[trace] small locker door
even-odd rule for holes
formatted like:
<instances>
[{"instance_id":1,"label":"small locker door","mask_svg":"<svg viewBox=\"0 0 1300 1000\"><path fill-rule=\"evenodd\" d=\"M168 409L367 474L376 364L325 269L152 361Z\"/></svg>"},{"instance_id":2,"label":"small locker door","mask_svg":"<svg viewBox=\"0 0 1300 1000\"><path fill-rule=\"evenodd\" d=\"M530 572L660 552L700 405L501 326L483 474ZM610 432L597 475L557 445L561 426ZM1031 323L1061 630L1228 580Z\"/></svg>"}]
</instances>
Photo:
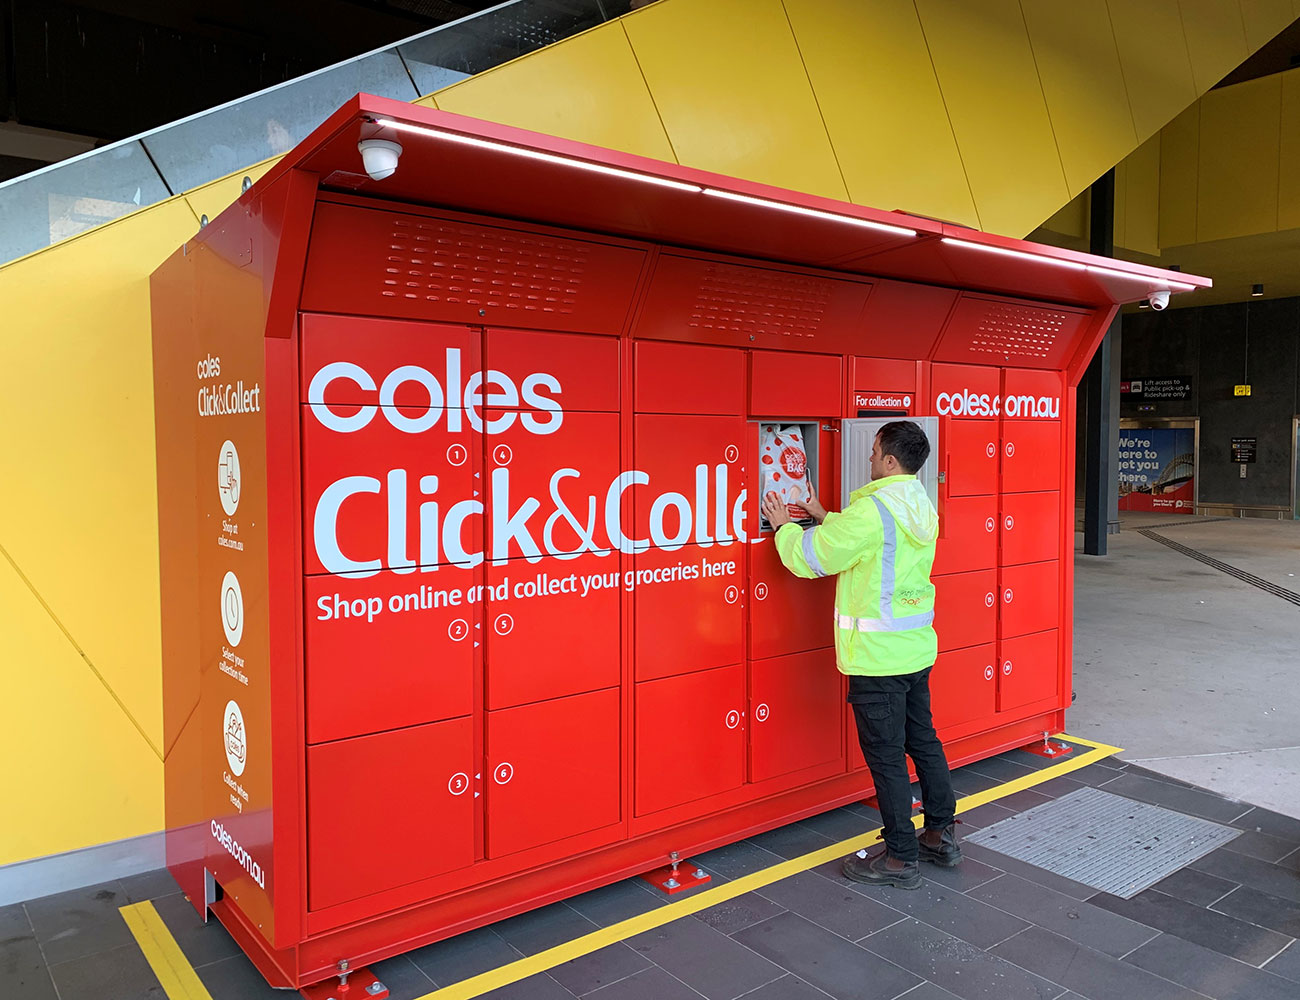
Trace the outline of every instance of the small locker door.
<instances>
[{"instance_id":1,"label":"small locker door","mask_svg":"<svg viewBox=\"0 0 1300 1000\"><path fill-rule=\"evenodd\" d=\"M836 667L834 648L826 648L791 655L752 661L750 667L750 781L755 782L839 759L843 748L841 676Z\"/></svg>"},{"instance_id":2,"label":"small locker door","mask_svg":"<svg viewBox=\"0 0 1300 1000\"><path fill-rule=\"evenodd\" d=\"M841 425L842 446L841 467L841 510L849 505L851 494L871 481L870 458L876 435L885 424L899 419L895 417L860 418L843 421ZM926 462L915 474L926 490L933 505L938 506L938 417L915 417L910 419L921 426L930 442L931 450Z\"/></svg>"},{"instance_id":3,"label":"small locker door","mask_svg":"<svg viewBox=\"0 0 1300 1000\"><path fill-rule=\"evenodd\" d=\"M307 830L308 904L313 911L471 865L474 859L473 726L469 717L308 747L307 754Z\"/></svg>"},{"instance_id":4,"label":"small locker door","mask_svg":"<svg viewBox=\"0 0 1300 1000\"><path fill-rule=\"evenodd\" d=\"M1061 546L1060 496L1058 492L1006 494L1001 497L1001 565L1009 565L1059 559Z\"/></svg>"},{"instance_id":5,"label":"small locker door","mask_svg":"<svg viewBox=\"0 0 1300 1000\"><path fill-rule=\"evenodd\" d=\"M998 488L999 441L998 426L995 420L950 420L946 421L940 435L944 450L940 468L944 471L947 496L951 498L995 494Z\"/></svg>"},{"instance_id":6,"label":"small locker door","mask_svg":"<svg viewBox=\"0 0 1300 1000\"><path fill-rule=\"evenodd\" d=\"M639 817L740 787L745 781L746 718L745 713L745 670L742 663L727 667L636 684L635 716L635 811Z\"/></svg>"},{"instance_id":7,"label":"small locker door","mask_svg":"<svg viewBox=\"0 0 1300 1000\"><path fill-rule=\"evenodd\" d=\"M1059 490L1061 481L1062 422L1049 420L1005 420L1003 425L1001 472L1001 488L1004 493Z\"/></svg>"},{"instance_id":8,"label":"small locker door","mask_svg":"<svg viewBox=\"0 0 1300 1000\"><path fill-rule=\"evenodd\" d=\"M761 540L749 546L751 588L750 637L750 657L760 659L823 647L833 636L835 577L831 576L812 580L796 577L782 564L771 533L764 533Z\"/></svg>"},{"instance_id":9,"label":"small locker door","mask_svg":"<svg viewBox=\"0 0 1300 1000\"><path fill-rule=\"evenodd\" d=\"M999 636L1005 638L1058 628L1061 623L1059 561L1054 560L1046 562L1008 566L1001 570Z\"/></svg>"},{"instance_id":10,"label":"small locker door","mask_svg":"<svg viewBox=\"0 0 1300 1000\"><path fill-rule=\"evenodd\" d=\"M932 573L936 575L959 573L993 568L997 565L998 521L998 501L996 496L948 498L940 508L940 531Z\"/></svg>"},{"instance_id":11,"label":"small locker door","mask_svg":"<svg viewBox=\"0 0 1300 1000\"><path fill-rule=\"evenodd\" d=\"M620 690L610 689L487 713L485 796L488 857L496 858L617 823L619 818L620 754Z\"/></svg>"},{"instance_id":12,"label":"small locker door","mask_svg":"<svg viewBox=\"0 0 1300 1000\"><path fill-rule=\"evenodd\" d=\"M998 711L1005 712L1051 698L1058 693L1059 670L1058 655L1058 630L1052 630L1002 640L999 644L1000 661L998 684Z\"/></svg>"},{"instance_id":13,"label":"small locker door","mask_svg":"<svg viewBox=\"0 0 1300 1000\"><path fill-rule=\"evenodd\" d=\"M933 578L936 593L934 626L938 639L939 652L992 642L996 637L997 607L997 572L991 569L967 573L938 576Z\"/></svg>"},{"instance_id":14,"label":"small locker door","mask_svg":"<svg viewBox=\"0 0 1300 1000\"><path fill-rule=\"evenodd\" d=\"M629 484L624 495L632 497L632 527L626 533L637 551L650 547L671 548L692 544L703 545L732 543L735 539L733 511L744 487L744 450L747 422L741 417L658 414L638 414L634 419L633 468L641 475Z\"/></svg>"},{"instance_id":15,"label":"small locker door","mask_svg":"<svg viewBox=\"0 0 1300 1000\"><path fill-rule=\"evenodd\" d=\"M935 727L942 730L982 719L992 719L997 707L997 650L994 642L940 653L931 674L932 711Z\"/></svg>"},{"instance_id":16,"label":"small locker door","mask_svg":"<svg viewBox=\"0 0 1300 1000\"><path fill-rule=\"evenodd\" d=\"M630 557L634 577L635 679L646 680L742 662L744 655L744 612L746 599L741 562L743 554L739 545L724 547L687 546L674 552L654 548Z\"/></svg>"}]
</instances>

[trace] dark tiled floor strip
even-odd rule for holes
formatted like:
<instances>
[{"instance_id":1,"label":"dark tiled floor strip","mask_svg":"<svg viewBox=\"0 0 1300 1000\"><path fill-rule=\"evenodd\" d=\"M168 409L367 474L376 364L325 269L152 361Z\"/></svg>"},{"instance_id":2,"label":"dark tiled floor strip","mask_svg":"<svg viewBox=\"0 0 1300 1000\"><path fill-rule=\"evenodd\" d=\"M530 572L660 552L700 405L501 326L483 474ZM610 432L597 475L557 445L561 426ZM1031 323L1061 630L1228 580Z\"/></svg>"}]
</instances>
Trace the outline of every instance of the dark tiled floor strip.
<instances>
[{"instance_id":1,"label":"dark tiled floor strip","mask_svg":"<svg viewBox=\"0 0 1300 1000\"><path fill-rule=\"evenodd\" d=\"M1088 785L1236 827L1243 835L1127 901L973 844L962 865L949 871L926 866L927 883L917 892L866 888L842 878L836 861L701 911L487 994L493 1000L825 1000L953 1000L1298 1000L1300 984L1300 821L1237 802L1111 759L978 808L963 817L972 829ZM161 1000L162 991L117 912L123 904L150 898L215 1000L283 1000L286 993L269 989L217 922L203 925L164 871L0 909L0 998L20 1000ZM374 966L397 1000L409 1000L667 903L638 880L628 880L408 954ZM695 858L720 884L869 830L880 821L874 810L862 805L835 810ZM1053 760L1015 751L958 770L953 781L963 795L1051 766Z\"/></svg>"}]
</instances>

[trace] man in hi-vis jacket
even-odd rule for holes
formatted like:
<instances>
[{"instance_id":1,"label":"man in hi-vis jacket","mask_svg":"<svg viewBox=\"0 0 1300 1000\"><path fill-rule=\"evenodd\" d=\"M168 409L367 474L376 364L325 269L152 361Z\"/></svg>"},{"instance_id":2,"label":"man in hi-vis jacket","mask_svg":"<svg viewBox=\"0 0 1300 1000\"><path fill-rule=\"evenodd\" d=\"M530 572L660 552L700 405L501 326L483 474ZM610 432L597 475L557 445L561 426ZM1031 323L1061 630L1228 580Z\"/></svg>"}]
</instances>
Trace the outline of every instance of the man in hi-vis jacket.
<instances>
[{"instance_id":1,"label":"man in hi-vis jacket","mask_svg":"<svg viewBox=\"0 0 1300 1000\"><path fill-rule=\"evenodd\" d=\"M854 881L912 889L920 886L918 858L949 868L962 860L955 829L955 798L944 751L932 724L928 678L937 655L937 639L932 625L935 590L930 580L939 518L916 474L929 456L930 443L916 422L896 421L886 424L876 436L870 458L870 482L852 493L846 510L829 514L813 496L802 506L819 524L805 529L791 522L784 503L772 492L762 499L763 514L776 529L775 542L784 566L801 578L837 575L834 633L838 669L849 677L848 701L853 705L861 747L874 782L883 823L884 849L872 855L862 850L844 860L843 873ZM911 820L912 801L905 754L913 758L926 811L924 830L916 836Z\"/></svg>"}]
</instances>

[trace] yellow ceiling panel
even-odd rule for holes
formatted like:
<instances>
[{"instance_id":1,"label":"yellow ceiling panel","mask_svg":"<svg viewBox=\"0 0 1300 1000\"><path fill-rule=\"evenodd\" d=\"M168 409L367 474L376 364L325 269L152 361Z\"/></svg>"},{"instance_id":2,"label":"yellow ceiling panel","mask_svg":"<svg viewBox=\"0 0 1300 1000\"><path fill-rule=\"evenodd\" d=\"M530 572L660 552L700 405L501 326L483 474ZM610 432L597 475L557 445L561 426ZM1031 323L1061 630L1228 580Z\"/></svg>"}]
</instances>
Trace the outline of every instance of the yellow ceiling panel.
<instances>
[{"instance_id":1,"label":"yellow ceiling panel","mask_svg":"<svg viewBox=\"0 0 1300 1000\"><path fill-rule=\"evenodd\" d=\"M848 194L781 0L681 0L654 4L628 15L622 21L677 156L683 164L844 200Z\"/></svg>"},{"instance_id":2,"label":"yellow ceiling panel","mask_svg":"<svg viewBox=\"0 0 1300 1000\"><path fill-rule=\"evenodd\" d=\"M840 0L787 0L786 9L852 201L885 209L902 209L978 228L979 221L915 8L888 0L863 0L851 4ZM871 58L863 58L863 39L889 39L888 44L875 47Z\"/></svg>"},{"instance_id":3,"label":"yellow ceiling panel","mask_svg":"<svg viewBox=\"0 0 1300 1000\"><path fill-rule=\"evenodd\" d=\"M1125 235L1121 245L1117 234L1116 243L1126 248L1152 255L1159 255L1159 205L1161 150L1160 136L1156 135L1145 142L1123 161L1125 169L1124 195L1125 201ZM1117 176L1117 199L1119 185Z\"/></svg>"},{"instance_id":4,"label":"yellow ceiling panel","mask_svg":"<svg viewBox=\"0 0 1300 1000\"><path fill-rule=\"evenodd\" d=\"M1256 51L1292 22L1300 12L1293 7L1293 0L1240 0L1240 6L1245 29L1248 48L1250 52Z\"/></svg>"},{"instance_id":5,"label":"yellow ceiling panel","mask_svg":"<svg viewBox=\"0 0 1300 1000\"><path fill-rule=\"evenodd\" d=\"M1126 159L1115 165L1115 175L1113 229L1113 241L1115 247L1128 247L1127 234L1127 198L1128 188L1127 181L1129 165Z\"/></svg>"},{"instance_id":6,"label":"yellow ceiling panel","mask_svg":"<svg viewBox=\"0 0 1300 1000\"><path fill-rule=\"evenodd\" d=\"M154 832L163 828L162 764L4 557L0 555L0 664L5 664L6 742L18 750L20 766L6 769L6 793L14 807L0 825L0 865ZM142 634L157 618L123 617L116 627L136 634L143 645L155 642ZM102 595L106 604L123 598L127 580ZM148 670L155 689L160 685L156 661ZM110 489L96 489L88 479L82 487L100 497ZM113 487L129 485L114 479Z\"/></svg>"},{"instance_id":7,"label":"yellow ceiling panel","mask_svg":"<svg viewBox=\"0 0 1300 1000\"><path fill-rule=\"evenodd\" d=\"M1225 0L1179 0L1188 52L1192 67L1197 94L1203 94L1244 61L1248 54L1245 29L1240 4Z\"/></svg>"},{"instance_id":8,"label":"yellow ceiling panel","mask_svg":"<svg viewBox=\"0 0 1300 1000\"><path fill-rule=\"evenodd\" d=\"M1073 199L1042 224L1042 229L1079 239L1088 237L1090 194L1086 191Z\"/></svg>"},{"instance_id":9,"label":"yellow ceiling panel","mask_svg":"<svg viewBox=\"0 0 1300 1000\"><path fill-rule=\"evenodd\" d=\"M1277 229L1282 230L1300 227L1300 68L1282 74L1279 189L1279 199Z\"/></svg>"},{"instance_id":10,"label":"yellow ceiling panel","mask_svg":"<svg viewBox=\"0 0 1300 1000\"><path fill-rule=\"evenodd\" d=\"M1022 0L1021 4L1071 197L1079 193L1136 146L1137 138L1106 0L1076 0L1065 5L1058 0Z\"/></svg>"},{"instance_id":11,"label":"yellow ceiling panel","mask_svg":"<svg viewBox=\"0 0 1300 1000\"><path fill-rule=\"evenodd\" d=\"M917 0L917 8L984 230L1020 237L1033 230L1070 198L1028 36L1018 0L988 0L975 5L959 0Z\"/></svg>"},{"instance_id":12,"label":"yellow ceiling panel","mask_svg":"<svg viewBox=\"0 0 1300 1000\"><path fill-rule=\"evenodd\" d=\"M0 544L157 746L162 739L157 528L149 275L168 254L197 230L196 219L183 198L174 198L0 269L0 301L6 302L5 335L0 341L0 425L24 431L0 437L0 469L22 470L23 488L0 491Z\"/></svg>"},{"instance_id":13,"label":"yellow ceiling panel","mask_svg":"<svg viewBox=\"0 0 1300 1000\"><path fill-rule=\"evenodd\" d=\"M1112 24L1133 116L1138 141L1144 141L1195 101L1197 94L1177 0L1108 0Z\"/></svg>"},{"instance_id":14,"label":"yellow ceiling panel","mask_svg":"<svg viewBox=\"0 0 1300 1000\"><path fill-rule=\"evenodd\" d=\"M1196 243L1198 174L1201 106L1199 102L1191 106L1160 131L1159 245L1163 247L1181 246Z\"/></svg>"},{"instance_id":15,"label":"yellow ceiling panel","mask_svg":"<svg viewBox=\"0 0 1300 1000\"><path fill-rule=\"evenodd\" d=\"M439 109L668 161L675 157L621 23L612 22L436 92L435 101Z\"/></svg>"},{"instance_id":16,"label":"yellow ceiling panel","mask_svg":"<svg viewBox=\"0 0 1300 1000\"><path fill-rule=\"evenodd\" d=\"M1281 116L1282 80L1277 74L1208 93L1201 101L1197 210L1197 240L1210 241L1275 230L1277 224L1279 173L1279 131Z\"/></svg>"}]
</instances>

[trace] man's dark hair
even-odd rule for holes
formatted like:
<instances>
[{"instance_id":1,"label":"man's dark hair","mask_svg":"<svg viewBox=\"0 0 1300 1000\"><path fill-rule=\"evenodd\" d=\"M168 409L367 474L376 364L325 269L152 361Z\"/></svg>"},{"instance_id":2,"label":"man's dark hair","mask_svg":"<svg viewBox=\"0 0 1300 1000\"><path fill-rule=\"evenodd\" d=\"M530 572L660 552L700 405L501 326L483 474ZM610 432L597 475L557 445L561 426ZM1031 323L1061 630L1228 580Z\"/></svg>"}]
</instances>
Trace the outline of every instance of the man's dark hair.
<instances>
[{"instance_id":1,"label":"man's dark hair","mask_svg":"<svg viewBox=\"0 0 1300 1000\"><path fill-rule=\"evenodd\" d=\"M893 421L884 425L878 433L882 456L894 456L906 474L914 474L923 466L931 452L931 446L924 432L917 423L909 421Z\"/></svg>"}]
</instances>

